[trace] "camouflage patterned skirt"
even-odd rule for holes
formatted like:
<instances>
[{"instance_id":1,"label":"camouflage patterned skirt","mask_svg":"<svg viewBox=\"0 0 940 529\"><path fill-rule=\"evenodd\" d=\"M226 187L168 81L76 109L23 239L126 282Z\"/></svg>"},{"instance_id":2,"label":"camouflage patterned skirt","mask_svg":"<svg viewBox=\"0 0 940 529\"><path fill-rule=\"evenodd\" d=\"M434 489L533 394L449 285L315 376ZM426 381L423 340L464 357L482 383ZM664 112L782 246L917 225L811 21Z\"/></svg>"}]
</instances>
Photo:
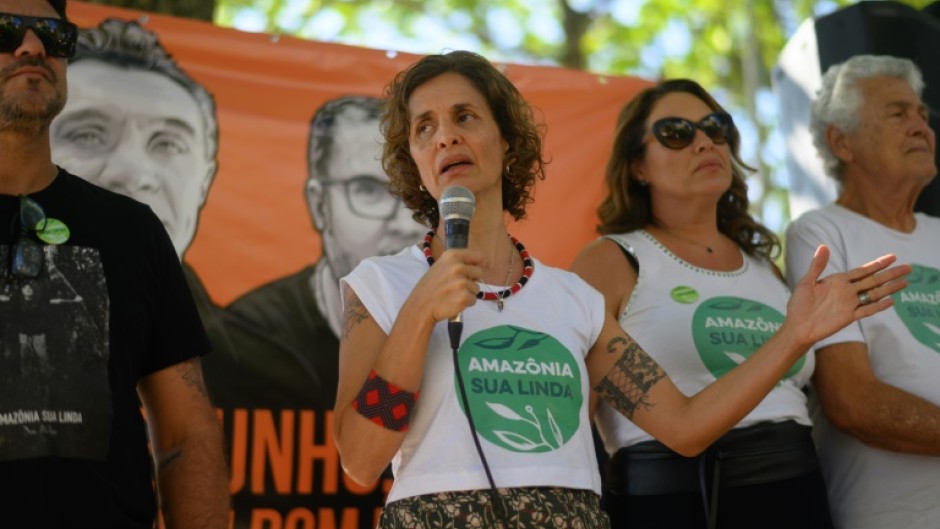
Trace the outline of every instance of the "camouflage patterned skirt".
<instances>
[{"instance_id":1,"label":"camouflage patterned skirt","mask_svg":"<svg viewBox=\"0 0 940 529\"><path fill-rule=\"evenodd\" d=\"M494 508L491 490L481 490L445 492L405 498L386 505L379 523L379 529L590 529L610 529L608 517L600 508L598 495L592 491L551 487L529 487L525 488L498 489L498 508Z\"/></svg>"}]
</instances>

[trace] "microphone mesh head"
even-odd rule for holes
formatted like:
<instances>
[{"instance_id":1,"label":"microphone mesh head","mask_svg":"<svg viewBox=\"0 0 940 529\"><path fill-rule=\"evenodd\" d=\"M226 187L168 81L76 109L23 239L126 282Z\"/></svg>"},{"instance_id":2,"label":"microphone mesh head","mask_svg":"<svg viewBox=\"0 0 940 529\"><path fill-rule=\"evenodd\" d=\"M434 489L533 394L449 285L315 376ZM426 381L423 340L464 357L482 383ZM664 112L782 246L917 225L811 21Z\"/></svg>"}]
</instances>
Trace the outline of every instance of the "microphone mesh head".
<instances>
[{"instance_id":1,"label":"microphone mesh head","mask_svg":"<svg viewBox=\"0 0 940 529\"><path fill-rule=\"evenodd\" d=\"M468 188L458 185L454 185L445 189L442 194L439 202L440 216L442 220L455 219L470 221L475 211L475 198L472 192Z\"/></svg>"}]
</instances>

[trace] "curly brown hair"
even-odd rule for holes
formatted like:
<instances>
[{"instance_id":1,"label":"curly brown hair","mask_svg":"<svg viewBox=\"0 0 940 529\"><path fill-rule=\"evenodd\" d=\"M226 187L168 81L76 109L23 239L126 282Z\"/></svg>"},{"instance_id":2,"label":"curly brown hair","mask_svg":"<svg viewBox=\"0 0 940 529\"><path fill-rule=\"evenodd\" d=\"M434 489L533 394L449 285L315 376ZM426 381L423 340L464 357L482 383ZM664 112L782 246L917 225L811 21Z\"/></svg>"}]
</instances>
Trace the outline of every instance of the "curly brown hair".
<instances>
[{"instance_id":1,"label":"curly brown hair","mask_svg":"<svg viewBox=\"0 0 940 529\"><path fill-rule=\"evenodd\" d=\"M514 85L484 57L468 51L453 51L448 53L426 56L399 73L385 89L385 100L381 122L381 128L385 141L382 161L383 167L390 179L389 188L392 194L401 198L403 204L414 211L413 219L435 229L439 222L438 204L428 192L422 189L420 175L409 149L410 123L407 105L412 94L421 85L445 73L456 73L467 79L481 94L487 102L503 138L508 144L502 181L503 209L517 220L525 217L525 209L532 200L531 192L536 180L545 178L544 167L547 163L542 157L541 147L543 126L536 123L531 108Z\"/></svg>"},{"instance_id":2,"label":"curly brown hair","mask_svg":"<svg viewBox=\"0 0 940 529\"><path fill-rule=\"evenodd\" d=\"M642 91L623 108L618 117L613 147L606 169L605 176L608 193L597 211L600 221L597 232L604 234L628 232L653 224L651 197L648 186L641 185L635 177L633 166L645 156L647 121L656 103L670 93L687 93L698 98L715 112L726 112L719 103L702 87L694 81L686 79L675 79L661 82ZM717 210L717 222L719 230L738 244L748 255L774 259L780 252L780 241L774 233L754 219L748 212L749 204L744 174L755 170L740 160L740 133L734 125L729 143L732 160L732 183L719 200Z\"/></svg>"}]
</instances>

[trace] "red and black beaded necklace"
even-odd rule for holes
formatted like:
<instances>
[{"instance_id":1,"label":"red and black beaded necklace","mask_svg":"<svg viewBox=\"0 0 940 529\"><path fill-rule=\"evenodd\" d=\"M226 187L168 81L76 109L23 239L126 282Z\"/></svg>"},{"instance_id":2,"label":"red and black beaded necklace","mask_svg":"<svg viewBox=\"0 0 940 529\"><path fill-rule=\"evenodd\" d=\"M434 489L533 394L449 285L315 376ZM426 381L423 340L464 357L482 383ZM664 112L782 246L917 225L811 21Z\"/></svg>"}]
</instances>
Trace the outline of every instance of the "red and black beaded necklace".
<instances>
[{"instance_id":1,"label":"red and black beaded necklace","mask_svg":"<svg viewBox=\"0 0 940 529\"><path fill-rule=\"evenodd\" d=\"M519 281L510 287L497 292L484 291L480 291L475 295L479 299L487 301L496 301L498 310L503 311L503 300L515 294L525 286L531 277L534 267L533 262L528 252L521 242L514 237L509 235L511 241L513 245L519 252L522 260L523 268L523 274ZM422 245L422 249L428 263L429 267L433 265L434 261L431 250L431 243L435 233L432 229L424 237Z\"/></svg>"}]
</instances>

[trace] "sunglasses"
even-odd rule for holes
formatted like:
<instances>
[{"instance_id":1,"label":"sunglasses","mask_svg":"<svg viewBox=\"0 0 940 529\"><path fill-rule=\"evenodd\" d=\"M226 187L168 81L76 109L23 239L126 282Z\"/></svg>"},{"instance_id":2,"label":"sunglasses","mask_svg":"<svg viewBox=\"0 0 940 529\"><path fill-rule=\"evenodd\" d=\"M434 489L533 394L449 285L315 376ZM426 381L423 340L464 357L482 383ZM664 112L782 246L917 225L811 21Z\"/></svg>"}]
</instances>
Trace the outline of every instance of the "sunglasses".
<instances>
[{"instance_id":1,"label":"sunglasses","mask_svg":"<svg viewBox=\"0 0 940 529\"><path fill-rule=\"evenodd\" d=\"M706 116L696 123L680 117L669 117L658 120L652 125L653 136L666 148L677 150L685 148L693 142L697 129L701 130L714 144L724 144L730 141L733 128L733 121L729 114L722 112L715 112Z\"/></svg>"},{"instance_id":2,"label":"sunglasses","mask_svg":"<svg viewBox=\"0 0 940 529\"><path fill-rule=\"evenodd\" d=\"M74 24L58 18L46 17L35 17L6 13L0 13L0 53L13 53L22 44L27 30L31 29L42 42L45 49L46 55L53 57L68 58L74 55L78 36L78 27Z\"/></svg>"},{"instance_id":3,"label":"sunglasses","mask_svg":"<svg viewBox=\"0 0 940 529\"><path fill-rule=\"evenodd\" d=\"M12 276L29 279L38 277L42 269L44 259L42 247L32 236L33 233L42 232L46 226L46 214L40 205L25 195L20 195L20 214L15 218L19 226L18 232L12 248L10 268Z\"/></svg>"}]
</instances>

